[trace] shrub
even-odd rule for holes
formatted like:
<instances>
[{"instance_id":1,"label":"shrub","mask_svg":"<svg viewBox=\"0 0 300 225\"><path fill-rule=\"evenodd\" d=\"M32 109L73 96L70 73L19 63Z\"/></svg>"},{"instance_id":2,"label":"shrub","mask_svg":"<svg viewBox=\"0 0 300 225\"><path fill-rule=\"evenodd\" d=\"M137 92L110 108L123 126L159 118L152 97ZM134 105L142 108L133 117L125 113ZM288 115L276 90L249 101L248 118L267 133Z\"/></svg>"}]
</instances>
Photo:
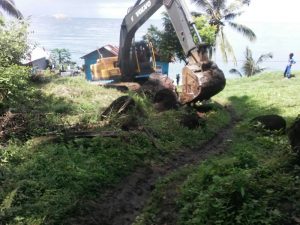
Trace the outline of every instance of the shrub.
<instances>
[{"instance_id":1,"label":"shrub","mask_svg":"<svg viewBox=\"0 0 300 225\"><path fill-rule=\"evenodd\" d=\"M0 24L0 64L3 68L13 64L20 64L21 60L26 58L26 54L29 49L28 36L28 32L27 30L28 26L27 22L21 21L20 20L14 21L7 21L3 20Z\"/></svg>"},{"instance_id":2,"label":"shrub","mask_svg":"<svg viewBox=\"0 0 300 225\"><path fill-rule=\"evenodd\" d=\"M15 107L19 105L23 100L25 100L26 96L31 90L29 83L30 73L29 68L15 65L11 65L11 66L4 68L5 67L0 67L0 111L2 111L8 108L9 107Z\"/></svg>"}]
</instances>

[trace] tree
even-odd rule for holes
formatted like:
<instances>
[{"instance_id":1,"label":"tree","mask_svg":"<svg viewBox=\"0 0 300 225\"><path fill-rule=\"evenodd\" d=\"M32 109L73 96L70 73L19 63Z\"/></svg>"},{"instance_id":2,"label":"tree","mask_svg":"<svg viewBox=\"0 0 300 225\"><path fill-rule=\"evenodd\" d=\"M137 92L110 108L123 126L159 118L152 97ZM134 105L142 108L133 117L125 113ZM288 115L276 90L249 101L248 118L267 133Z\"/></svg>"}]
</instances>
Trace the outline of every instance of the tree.
<instances>
[{"instance_id":1,"label":"tree","mask_svg":"<svg viewBox=\"0 0 300 225\"><path fill-rule=\"evenodd\" d=\"M255 41L256 37L255 33L249 28L244 25L233 22L234 19L242 14L241 10L245 5L249 5L251 0L236 0L227 5L227 0L193 0L202 10L203 14L208 16L209 23L214 26L216 26L215 36L216 34L216 40L215 47L217 44L220 48L224 60L227 62L230 55L236 64L236 60L233 49L224 32L224 27L227 25L243 35L251 41Z\"/></svg>"},{"instance_id":2,"label":"tree","mask_svg":"<svg viewBox=\"0 0 300 225\"><path fill-rule=\"evenodd\" d=\"M0 0L0 8L1 8L5 11L12 16L16 17L17 18L22 19L23 17L22 13L17 9L15 5L14 0ZM0 17L2 14L0 10L0 12Z\"/></svg>"},{"instance_id":3,"label":"tree","mask_svg":"<svg viewBox=\"0 0 300 225\"><path fill-rule=\"evenodd\" d=\"M242 67L242 70L245 76L249 77L261 72L265 70L267 68L261 68L260 65L262 63L266 60L269 59L273 58L273 57L272 53L263 54L259 57L257 61L254 60L252 55L252 51L247 47L245 53L245 60ZM237 74L242 77L243 75L241 72L236 69L232 69L228 72L235 74Z\"/></svg>"},{"instance_id":4,"label":"tree","mask_svg":"<svg viewBox=\"0 0 300 225\"><path fill-rule=\"evenodd\" d=\"M53 64L58 65L62 65L70 62L71 58L71 54L70 54L69 50L62 48L64 49L60 49L56 48L52 50L51 51L51 55L50 57Z\"/></svg>"}]
</instances>

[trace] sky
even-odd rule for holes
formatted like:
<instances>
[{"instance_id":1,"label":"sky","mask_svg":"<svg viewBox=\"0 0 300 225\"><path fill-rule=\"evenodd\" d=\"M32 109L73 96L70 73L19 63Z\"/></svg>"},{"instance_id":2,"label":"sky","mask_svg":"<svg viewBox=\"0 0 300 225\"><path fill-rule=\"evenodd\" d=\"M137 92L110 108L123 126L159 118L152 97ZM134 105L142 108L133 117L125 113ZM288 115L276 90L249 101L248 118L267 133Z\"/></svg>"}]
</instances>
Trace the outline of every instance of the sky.
<instances>
[{"instance_id":1,"label":"sky","mask_svg":"<svg viewBox=\"0 0 300 225\"><path fill-rule=\"evenodd\" d=\"M55 15L57 17L80 17L103 18L122 18L126 15L127 9L135 3L135 0L84 0L86 1L78 0L15 0L16 5L25 16L51 16ZM300 22L300 15L299 11L300 5L300 0L287 0L283 1L275 0L252 0L252 1L249 7L245 8L243 15L238 20L243 22L247 21L254 22ZM188 4L191 10L195 10L198 8L189 2L192 0L185 0ZM161 12L162 10L154 15L154 18L160 18Z\"/></svg>"}]
</instances>

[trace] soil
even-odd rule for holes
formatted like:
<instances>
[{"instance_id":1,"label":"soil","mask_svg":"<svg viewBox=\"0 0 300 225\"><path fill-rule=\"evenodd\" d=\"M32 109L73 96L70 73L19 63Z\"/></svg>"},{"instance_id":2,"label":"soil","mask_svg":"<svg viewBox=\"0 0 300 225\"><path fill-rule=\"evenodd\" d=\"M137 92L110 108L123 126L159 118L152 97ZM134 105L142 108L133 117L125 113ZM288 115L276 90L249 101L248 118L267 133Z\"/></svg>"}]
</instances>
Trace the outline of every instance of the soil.
<instances>
[{"instance_id":1,"label":"soil","mask_svg":"<svg viewBox=\"0 0 300 225\"><path fill-rule=\"evenodd\" d=\"M204 160L213 155L221 154L225 151L231 137L233 128L238 120L232 110L228 110L231 112L231 121L228 126L224 128L217 134L207 142L193 149L183 149L162 165L152 165L146 168L140 168L126 178L116 187L104 194L102 198L92 200L82 203L75 216L65 221L65 224L82 225L80 224L90 225L94 224L101 225L127 225L132 224L140 213L150 197L151 193L155 188L156 181L161 178L170 174L175 171L188 165L199 165ZM176 210L173 208L175 204L171 204L176 195L174 192L178 184L174 184L174 188L170 188L170 193L167 193L168 198L167 202L162 202L166 209L161 213L163 224L173 224L176 220ZM167 223L164 218L170 218ZM177 182L181 183L183 180Z\"/></svg>"}]
</instances>

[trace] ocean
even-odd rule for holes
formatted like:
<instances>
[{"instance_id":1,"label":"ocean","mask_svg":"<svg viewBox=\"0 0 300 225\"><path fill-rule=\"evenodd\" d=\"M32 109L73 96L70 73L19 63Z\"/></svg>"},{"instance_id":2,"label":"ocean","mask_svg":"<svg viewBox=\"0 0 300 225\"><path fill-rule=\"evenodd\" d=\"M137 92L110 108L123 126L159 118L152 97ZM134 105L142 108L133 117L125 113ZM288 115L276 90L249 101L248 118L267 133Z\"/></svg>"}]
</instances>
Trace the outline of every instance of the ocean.
<instances>
[{"instance_id":1,"label":"ocean","mask_svg":"<svg viewBox=\"0 0 300 225\"><path fill-rule=\"evenodd\" d=\"M30 29L31 33L30 37L31 41L44 48L49 51L55 48L65 48L69 50L71 54L72 60L82 66L83 62L80 57L104 45L108 44L119 45L119 36L122 19L86 18L72 18L58 19L50 17L31 18L30 25ZM225 29L228 41L232 44L238 63L236 67L232 61L225 63L218 51L213 59L222 70L227 78L233 78L238 76L229 73L230 68L235 68L239 69L244 59L244 53L247 45L252 50L254 58L257 59L261 54L265 54L271 52L273 55L273 59L267 61L261 65L271 71L284 70L290 51L295 53L294 59L300 58L300 23L272 23L244 22L243 24L251 28L257 36L257 40L253 43L249 42L246 38L226 26ZM161 28L162 24L162 20L149 20L136 32L136 40L140 40L151 24ZM181 73L181 69L185 64L178 62L170 64L170 75L173 79L177 73ZM293 69L297 69L299 67L296 63Z\"/></svg>"}]
</instances>

